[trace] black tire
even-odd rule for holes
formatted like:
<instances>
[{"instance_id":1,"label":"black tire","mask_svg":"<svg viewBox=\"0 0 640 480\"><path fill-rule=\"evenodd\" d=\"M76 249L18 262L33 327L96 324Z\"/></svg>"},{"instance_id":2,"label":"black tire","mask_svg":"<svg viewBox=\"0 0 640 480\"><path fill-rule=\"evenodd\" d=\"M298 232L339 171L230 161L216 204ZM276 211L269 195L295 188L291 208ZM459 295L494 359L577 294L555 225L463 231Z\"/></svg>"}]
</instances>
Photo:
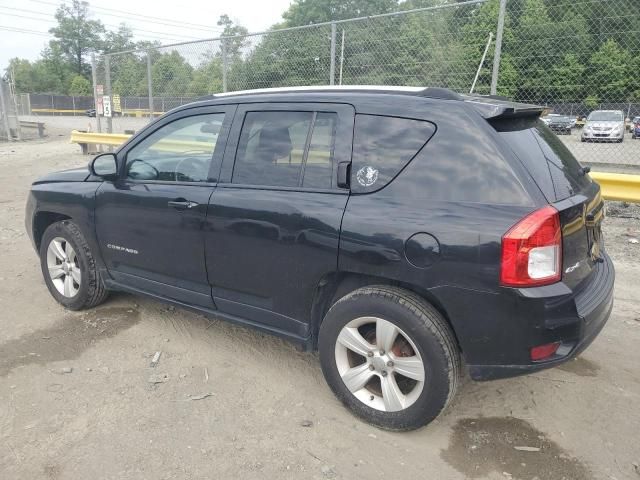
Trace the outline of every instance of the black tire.
<instances>
[{"instance_id":1,"label":"black tire","mask_svg":"<svg viewBox=\"0 0 640 480\"><path fill-rule=\"evenodd\" d=\"M80 310L94 307L104 302L108 296L108 292L101 278L93 255L82 233L76 224L68 220L64 220L50 225L44 232L40 246L40 259L42 272L47 286L52 296L64 307L71 310ZM61 237L72 246L76 254L77 262L80 269L81 279L77 293L71 297L66 297L57 290L52 281L47 264L47 250L52 240L57 237Z\"/></svg>"},{"instance_id":2,"label":"black tire","mask_svg":"<svg viewBox=\"0 0 640 480\"><path fill-rule=\"evenodd\" d=\"M398 431L417 429L431 422L445 409L455 395L460 378L460 357L455 338L448 324L436 309L416 294L399 288L386 286L371 286L356 290L336 302L327 313L321 325L319 336L319 350L321 365L327 383L341 402L354 413L369 423L383 429ZM354 319L368 316L380 318L389 321L402 330L416 346L423 361L425 376L423 389L415 401L405 409L397 411L383 411L369 406L352 394L343 381L336 362L336 341L344 326Z\"/></svg>"}]
</instances>

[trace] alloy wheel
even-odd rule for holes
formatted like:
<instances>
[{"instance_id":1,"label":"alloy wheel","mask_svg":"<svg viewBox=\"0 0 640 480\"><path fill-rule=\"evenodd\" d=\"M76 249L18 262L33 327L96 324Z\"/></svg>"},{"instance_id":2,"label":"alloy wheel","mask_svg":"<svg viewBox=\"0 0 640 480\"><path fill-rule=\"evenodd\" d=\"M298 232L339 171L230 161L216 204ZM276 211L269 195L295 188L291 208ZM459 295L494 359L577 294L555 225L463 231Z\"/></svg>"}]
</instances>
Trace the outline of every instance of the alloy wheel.
<instances>
[{"instance_id":1,"label":"alloy wheel","mask_svg":"<svg viewBox=\"0 0 640 480\"><path fill-rule=\"evenodd\" d=\"M74 249L68 241L61 237L55 237L50 243L47 249L47 265L50 278L57 291L62 295L68 298L74 297L78 292L81 282L81 270L79 264L79 260Z\"/></svg>"},{"instance_id":2,"label":"alloy wheel","mask_svg":"<svg viewBox=\"0 0 640 480\"><path fill-rule=\"evenodd\" d=\"M353 320L343 327L337 339L335 347L335 358L338 371L345 385L352 394L366 405L379 411L392 412L404 410L416 402L422 392L425 382L425 367L421 356L415 344L407 334L396 325L387 320L375 317L361 317Z\"/></svg>"}]
</instances>

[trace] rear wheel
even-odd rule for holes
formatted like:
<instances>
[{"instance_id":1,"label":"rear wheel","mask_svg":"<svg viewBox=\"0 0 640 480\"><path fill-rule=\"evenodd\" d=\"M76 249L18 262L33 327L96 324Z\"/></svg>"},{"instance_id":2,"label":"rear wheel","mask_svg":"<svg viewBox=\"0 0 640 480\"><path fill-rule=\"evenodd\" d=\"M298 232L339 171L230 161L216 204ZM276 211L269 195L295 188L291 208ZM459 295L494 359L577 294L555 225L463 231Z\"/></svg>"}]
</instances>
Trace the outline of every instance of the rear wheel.
<instances>
[{"instance_id":1,"label":"rear wheel","mask_svg":"<svg viewBox=\"0 0 640 480\"><path fill-rule=\"evenodd\" d=\"M319 341L320 360L325 378L337 397L357 415L373 425L390 430L409 430L421 427L436 418L454 396L459 379L460 359L453 334L445 320L434 308L412 292L393 287L380 286L361 288L341 299L331 307L321 326Z\"/></svg>"},{"instance_id":2,"label":"rear wheel","mask_svg":"<svg viewBox=\"0 0 640 480\"><path fill-rule=\"evenodd\" d=\"M61 304L70 310L79 310L93 307L103 302L108 294L96 266L95 260L85 238L77 226L73 222L66 220L51 225L46 229L42 238L40 248L41 267L46 284L52 296Z\"/></svg>"}]
</instances>

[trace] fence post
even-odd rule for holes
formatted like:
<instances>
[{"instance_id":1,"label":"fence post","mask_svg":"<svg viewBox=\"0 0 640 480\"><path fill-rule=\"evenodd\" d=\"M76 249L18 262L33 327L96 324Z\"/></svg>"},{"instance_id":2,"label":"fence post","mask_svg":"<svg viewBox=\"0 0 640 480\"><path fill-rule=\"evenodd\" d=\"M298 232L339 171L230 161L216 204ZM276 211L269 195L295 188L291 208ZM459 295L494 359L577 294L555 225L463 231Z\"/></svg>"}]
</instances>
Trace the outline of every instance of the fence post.
<instances>
[{"instance_id":1,"label":"fence post","mask_svg":"<svg viewBox=\"0 0 640 480\"><path fill-rule=\"evenodd\" d=\"M500 0L497 30L495 50L494 57L492 78L491 85L491 95L497 95L497 90L498 80L501 57L501 55L504 27L507 0Z\"/></svg>"},{"instance_id":2,"label":"fence post","mask_svg":"<svg viewBox=\"0 0 640 480\"><path fill-rule=\"evenodd\" d=\"M152 119L154 118L153 91L152 93L152 74L151 55L151 51L147 51L147 72L148 94L149 114L149 118Z\"/></svg>"},{"instance_id":3,"label":"fence post","mask_svg":"<svg viewBox=\"0 0 640 480\"><path fill-rule=\"evenodd\" d=\"M110 101L112 101L111 80L110 63L110 59L109 55L104 55L105 71L105 85L106 93L109 97ZM112 133L112 116L106 117L107 121L107 133ZM111 115L113 115L113 111L111 111ZM109 150L111 152L111 146Z\"/></svg>"},{"instance_id":4,"label":"fence post","mask_svg":"<svg viewBox=\"0 0 640 480\"><path fill-rule=\"evenodd\" d=\"M343 77L344 52L345 42L345 30L344 28L342 29L341 46L340 64L339 69L339 85L342 85Z\"/></svg>"},{"instance_id":5,"label":"fence post","mask_svg":"<svg viewBox=\"0 0 640 480\"><path fill-rule=\"evenodd\" d=\"M330 57L330 72L329 85L334 85L335 79L335 68L336 46L336 24L331 22L331 34Z\"/></svg>"},{"instance_id":6,"label":"fence post","mask_svg":"<svg viewBox=\"0 0 640 480\"><path fill-rule=\"evenodd\" d=\"M97 107L98 106L97 83L97 75L95 54L91 54L91 58L92 80L93 86L94 108L96 112L97 133L101 133L101 122Z\"/></svg>"},{"instance_id":7,"label":"fence post","mask_svg":"<svg viewBox=\"0 0 640 480\"><path fill-rule=\"evenodd\" d=\"M223 92L227 92L227 68L228 70L227 58L226 37L221 38L221 44L222 66L222 86Z\"/></svg>"},{"instance_id":8,"label":"fence post","mask_svg":"<svg viewBox=\"0 0 640 480\"><path fill-rule=\"evenodd\" d=\"M7 136L8 141L12 143L13 139L11 133L9 122L9 114L5 100L4 94L3 83L2 77L0 80L0 114L2 114L3 121Z\"/></svg>"}]
</instances>

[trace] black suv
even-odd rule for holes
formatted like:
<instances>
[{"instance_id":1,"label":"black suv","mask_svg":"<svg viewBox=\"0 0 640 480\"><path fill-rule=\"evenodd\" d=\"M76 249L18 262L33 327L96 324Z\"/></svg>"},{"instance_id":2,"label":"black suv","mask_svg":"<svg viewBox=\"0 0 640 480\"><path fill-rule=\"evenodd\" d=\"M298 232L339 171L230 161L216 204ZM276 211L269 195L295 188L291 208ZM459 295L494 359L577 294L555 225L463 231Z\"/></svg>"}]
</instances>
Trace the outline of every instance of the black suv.
<instances>
[{"instance_id":1,"label":"black suv","mask_svg":"<svg viewBox=\"0 0 640 480\"><path fill-rule=\"evenodd\" d=\"M398 430L417 428L433 420L453 398L464 364L472 379L484 380L523 374L556 365L582 352L600 331L611 313L614 270L601 241L602 202L599 188L558 138L538 119L543 109L487 97L463 96L441 89L377 87L312 88L218 94L166 113L127 141L117 152L95 156L88 168L55 173L33 183L26 210L26 225L40 259L46 284L57 302L74 311L102 303L110 290L138 293L285 337L310 350L317 349L325 378L339 399L365 420L380 427Z\"/></svg>"}]
</instances>

